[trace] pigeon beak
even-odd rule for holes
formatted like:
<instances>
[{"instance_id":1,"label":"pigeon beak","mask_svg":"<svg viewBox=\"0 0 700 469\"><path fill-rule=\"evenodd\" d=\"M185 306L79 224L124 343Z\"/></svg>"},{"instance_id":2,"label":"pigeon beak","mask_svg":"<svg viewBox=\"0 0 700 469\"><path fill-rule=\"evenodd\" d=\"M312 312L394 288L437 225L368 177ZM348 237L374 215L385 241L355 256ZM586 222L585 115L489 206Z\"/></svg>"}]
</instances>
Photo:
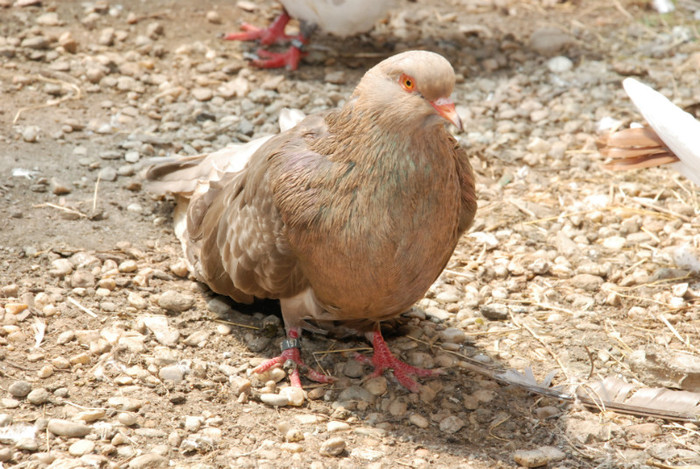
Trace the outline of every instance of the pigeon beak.
<instances>
[{"instance_id":1,"label":"pigeon beak","mask_svg":"<svg viewBox=\"0 0 700 469\"><path fill-rule=\"evenodd\" d=\"M434 107L438 114L447 120L455 125L459 131L462 131L463 129L461 120L455 109L455 104L448 98L440 98L436 100L429 103Z\"/></svg>"}]
</instances>

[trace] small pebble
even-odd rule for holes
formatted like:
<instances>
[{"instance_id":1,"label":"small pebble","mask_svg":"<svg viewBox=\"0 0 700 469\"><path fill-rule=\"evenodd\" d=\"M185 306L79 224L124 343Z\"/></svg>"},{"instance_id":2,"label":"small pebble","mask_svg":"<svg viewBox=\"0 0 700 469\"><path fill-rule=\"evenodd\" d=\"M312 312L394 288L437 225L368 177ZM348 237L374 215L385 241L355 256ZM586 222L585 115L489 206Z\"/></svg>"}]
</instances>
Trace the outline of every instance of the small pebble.
<instances>
[{"instance_id":1,"label":"small pebble","mask_svg":"<svg viewBox=\"0 0 700 469\"><path fill-rule=\"evenodd\" d=\"M426 428L430 425L428 419L418 414L411 414L409 418L409 421L414 425L420 428Z\"/></svg>"},{"instance_id":2,"label":"small pebble","mask_svg":"<svg viewBox=\"0 0 700 469\"><path fill-rule=\"evenodd\" d=\"M39 446L37 440L34 438L22 438L17 441L16 445L17 449L23 450L24 451L33 452L37 451Z\"/></svg>"},{"instance_id":3,"label":"small pebble","mask_svg":"<svg viewBox=\"0 0 700 469\"><path fill-rule=\"evenodd\" d=\"M91 432L91 427L81 423L60 419L49 419L47 427L48 431L58 436L69 437L83 437Z\"/></svg>"},{"instance_id":4,"label":"small pebble","mask_svg":"<svg viewBox=\"0 0 700 469\"><path fill-rule=\"evenodd\" d=\"M364 369L364 365L359 361L354 359L351 359L343 364L343 374L348 377L353 378L359 378L363 377L365 373Z\"/></svg>"},{"instance_id":5,"label":"small pebble","mask_svg":"<svg viewBox=\"0 0 700 469\"><path fill-rule=\"evenodd\" d=\"M573 62L568 58L564 56L558 56L548 59L547 66L550 71L554 73L561 73L569 71L573 68Z\"/></svg>"},{"instance_id":6,"label":"small pebble","mask_svg":"<svg viewBox=\"0 0 700 469\"><path fill-rule=\"evenodd\" d=\"M488 304L480 307L480 311L483 316L487 319L493 321L499 321L504 320L508 318L508 307L503 304Z\"/></svg>"},{"instance_id":7,"label":"small pebble","mask_svg":"<svg viewBox=\"0 0 700 469\"><path fill-rule=\"evenodd\" d=\"M197 330L191 334L183 341L186 345L200 347L204 346L210 334L210 332L206 330Z\"/></svg>"},{"instance_id":8,"label":"small pebble","mask_svg":"<svg viewBox=\"0 0 700 469\"><path fill-rule=\"evenodd\" d=\"M290 428L285 434L285 441L290 442L294 442L303 441L305 438L303 432L297 428Z\"/></svg>"},{"instance_id":9,"label":"small pebble","mask_svg":"<svg viewBox=\"0 0 700 469\"><path fill-rule=\"evenodd\" d=\"M347 431L350 429L350 425L344 422L335 421L331 421L327 423L327 431L330 433L338 432Z\"/></svg>"},{"instance_id":10,"label":"small pebble","mask_svg":"<svg viewBox=\"0 0 700 469\"><path fill-rule=\"evenodd\" d=\"M540 419L545 419L553 417L561 414L561 410L554 406L545 406L540 408L536 408L534 411L535 416Z\"/></svg>"},{"instance_id":11,"label":"small pebble","mask_svg":"<svg viewBox=\"0 0 700 469\"><path fill-rule=\"evenodd\" d=\"M376 461L380 459L384 456L383 452L375 450L368 448L358 447L351 450L350 456L359 459L371 462Z\"/></svg>"},{"instance_id":12,"label":"small pebble","mask_svg":"<svg viewBox=\"0 0 700 469\"><path fill-rule=\"evenodd\" d=\"M320 448L319 453L324 456L338 456L344 452L346 447L346 441L342 438L336 437L325 441Z\"/></svg>"},{"instance_id":13,"label":"small pebble","mask_svg":"<svg viewBox=\"0 0 700 469\"><path fill-rule=\"evenodd\" d=\"M86 454L92 453L95 447L95 443L93 441L81 439L72 444L67 451L73 456L82 456Z\"/></svg>"},{"instance_id":14,"label":"small pebble","mask_svg":"<svg viewBox=\"0 0 700 469\"><path fill-rule=\"evenodd\" d=\"M75 415L75 419L81 420L86 423L97 421L105 417L106 411L102 409L94 409L82 411Z\"/></svg>"},{"instance_id":15,"label":"small pebble","mask_svg":"<svg viewBox=\"0 0 700 469\"><path fill-rule=\"evenodd\" d=\"M648 438L656 436L662 433L661 427L657 424L652 422L644 423L630 425L625 428L625 432L629 435L640 436L638 437Z\"/></svg>"},{"instance_id":16,"label":"small pebble","mask_svg":"<svg viewBox=\"0 0 700 469\"><path fill-rule=\"evenodd\" d=\"M78 47L78 43L75 39L70 31L65 31L59 36L58 40L58 44L67 52L73 54L77 52Z\"/></svg>"},{"instance_id":17,"label":"small pebble","mask_svg":"<svg viewBox=\"0 0 700 469\"><path fill-rule=\"evenodd\" d=\"M279 394L284 397L288 400L288 404L294 406L300 406L304 403L305 397L303 389L291 386L284 388L280 390Z\"/></svg>"},{"instance_id":18,"label":"small pebble","mask_svg":"<svg viewBox=\"0 0 700 469\"><path fill-rule=\"evenodd\" d=\"M90 363L91 359L91 357L88 353L84 352L72 356L69 358L69 362L73 365L84 365Z\"/></svg>"},{"instance_id":19,"label":"small pebble","mask_svg":"<svg viewBox=\"0 0 700 469\"><path fill-rule=\"evenodd\" d=\"M149 23L146 29L146 34L149 38L154 39L163 34L164 30L164 28L162 24L158 22Z\"/></svg>"},{"instance_id":20,"label":"small pebble","mask_svg":"<svg viewBox=\"0 0 700 469\"><path fill-rule=\"evenodd\" d=\"M184 259L181 259L176 262L170 265L170 269L177 277L184 278L188 276L189 272L188 268L187 263Z\"/></svg>"},{"instance_id":21,"label":"small pebble","mask_svg":"<svg viewBox=\"0 0 700 469\"><path fill-rule=\"evenodd\" d=\"M56 195L64 195L68 194L72 192L71 188L66 185L60 181L59 181L54 178L51 181L51 189L53 194Z\"/></svg>"},{"instance_id":22,"label":"small pebble","mask_svg":"<svg viewBox=\"0 0 700 469\"><path fill-rule=\"evenodd\" d=\"M58 17L58 13L54 12L48 12L38 16L35 21L38 25L49 26L59 26L62 24Z\"/></svg>"},{"instance_id":23,"label":"small pebble","mask_svg":"<svg viewBox=\"0 0 700 469\"><path fill-rule=\"evenodd\" d=\"M382 376L377 376L379 377L372 378L366 381L363 386L365 389L375 396L380 396L386 393L388 385L386 378Z\"/></svg>"},{"instance_id":24,"label":"small pebble","mask_svg":"<svg viewBox=\"0 0 700 469\"><path fill-rule=\"evenodd\" d=\"M574 43L574 39L565 32L559 28L551 26L544 26L534 31L530 37L530 47L535 51L543 55L551 55L563 50Z\"/></svg>"},{"instance_id":25,"label":"small pebble","mask_svg":"<svg viewBox=\"0 0 700 469\"><path fill-rule=\"evenodd\" d=\"M109 407L112 407L118 410L129 411L138 411L143 405L145 402L139 399L120 396L115 396L108 399L107 403Z\"/></svg>"},{"instance_id":26,"label":"small pebble","mask_svg":"<svg viewBox=\"0 0 700 469\"><path fill-rule=\"evenodd\" d=\"M76 332L73 330L69 330L63 332L59 334L55 342L59 345L63 345L68 343L71 341L75 340L76 336Z\"/></svg>"},{"instance_id":27,"label":"small pebble","mask_svg":"<svg viewBox=\"0 0 700 469\"><path fill-rule=\"evenodd\" d=\"M135 308L140 310L145 309L148 305L148 303L142 296L135 292L129 292L127 299L128 303Z\"/></svg>"},{"instance_id":28,"label":"small pebble","mask_svg":"<svg viewBox=\"0 0 700 469\"><path fill-rule=\"evenodd\" d=\"M128 426L132 426L136 424L138 417L136 413L130 412L120 412L117 417L117 420L123 425Z\"/></svg>"},{"instance_id":29,"label":"small pebble","mask_svg":"<svg viewBox=\"0 0 700 469\"><path fill-rule=\"evenodd\" d=\"M8 390L12 396L22 398L26 396L30 393L32 389L31 384L25 381L16 381L8 387Z\"/></svg>"},{"instance_id":30,"label":"small pebble","mask_svg":"<svg viewBox=\"0 0 700 469\"><path fill-rule=\"evenodd\" d=\"M301 445L297 443L291 443L285 442L280 445L280 449L291 453L299 453L304 451L304 447Z\"/></svg>"},{"instance_id":31,"label":"small pebble","mask_svg":"<svg viewBox=\"0 0 700 469\"><path fill-rule=\"evenodd\" d=\"M32 143L36 142L40 131L39 127L35 126L27 126L22 131L22 137L25 142Z\"/></svg>"},{"instance_id":32,"label":"small pebble","mask_svg":"<svg viewBox=\"0 0 700 469\"><path fill-rule=\"evenodd\" d=\"M439 425L439 429L443 432L453 434L451 433L455 433L465 426L465 424L463 420L458 417L454 416L449 416L440 421Z\"/></svg>"},{"instance_id":33,"label":"small pebble","mask_svg":"<svg viewBox=\"0 0 700 469\"><path fill-rule=\"evenodd\" d=\"M16 315L20 314L21 313L26 310L29 306L28 304L22 303L9 302L5 304L5 311L6 311L11 314Z\"/></svg>"},{"instance_id":34,"label":"small pebble","mask_svg":"<svg viewBox=\"0 0 700 469\"><path fill-rule=\"evenodd\" d=\"M403 398L399 398L393 400L389 405L388 410L390 415L394 417L401 418L406 414L408 407L406 402Z\"/></svg>"},{"instance_id":35,"label":"small pebble","mask_svg":"<svg viewBox=\"0 0 700 469\"><path fill-rule=\"evenodd\" d=\"M604 239L603 244L604 247L613 251L619 251L624 247L627 242L626 238L619 236L611 236Z\"/></svg>"},{"instance_id":36,"label":"small pebble","mask_svg":"<svg viewBox=\"0 0 700 469\"><path fill-rule=\"evenodd\" d=\"M207 302L207 309L212 312L218 315L222 316L230 313L233 309L227 301L222 298L216 297Z\"/></svg>"},{"instance_id":37,"label":"small pebble","mask_svg":"<svg viewBox=\"0 0 700 469\"><path fill-rule=\"evenodd\" d=\"M168 436L167 440L169 445L172 447L179 447L182 441L182 435L177 431L172 431Z\"/></svg>"},{"instance_id":38,"label":"small pebble","mask_svg":"<svg viewBox=\"0 0 700 469\"><path fill-rule=\"evenodd\" d=\"M220 15L217 11L211 10L206 13L206 17L207 21L213 24L217 24L217 25L222 23L222 20Z\"/></svg>"},{"instance_id":39,"label":"small pebble","mask_svg":"<svg viewBox=\"0 0 700 469\"><path fill-rule=\"evenodd\" d=\"M117 180L118 174L116 169L110 166L106 166L99 171L98 176L100 180L104 181L113 182Z\"/></svg>"},{"instance_id":40,"label":"small pebble","mask_svg":"<svg viewBox=\"0 0 700 469\"><path fill-rule=\"evenodd\" d=\"M132 151L134 150L126 152L126 153L124 157L125 160L130 163L135 163L139 161L140 157L140 155L138 151Z\"/></svg>"},{"instance_id":41,"label":"small pebble","mask_svg":"<svg viewBox=\"0 0 700 469\"><path fill-rule=\"evenodd\" d=\"M566 454L557 448L549 446L545 446L534 450L520 450L513 453L513 458L517 464L528 468L535 467L540 467L548 465L553 462L559 461L565 458Z\"/></svg>"},{"instance_id":42,"label":"small pebble","mask_svg":"<svg viewBox=\"0 0 700 469\"><path fill-rule=\"evenodd\" d=\"M213 97L213 91L208 88L196 88L191 91L194 98L198 101L210 101Z\"/></svg>"},{"instance_id":43,"label":"small pebble","mask_svg":"<svg viewBox=\"0 0 700 469\"><path fill-rule=\"evenodd\" d=\"M195 302L195 298L191 295L172 290L168 290L160 295L158 299L158 304L164 309L178 313L183 312L191 308Z\"/></svg>"},{"instance_id":44,"label":"small pebble","mask_svg":"<svg viewBox=\"0 0 700 469\"><path fill-rule=\"evenodd\" d=\"M35 36L33 37L29 37L22 40L21 46L31 49L40 50L47 49L49 46L49 41L46 37L42 36Z\"/></svg>"},{"instance_id":45,"label":"small pebble","mask_svg":"<svg viewBox=\"0 0 700 469\"><path fill-rule=\"evenodd\" d=\"M160 369L158 373L159 378L163 380L168 380L176 384L182 382L184 378L184 370L181 366L177 365L172 365L170 366L166 366Z\"/></svg>"},{"instance_id":46,"label":"small pebble","mask_svg":"<svg viewBox=\"0 0 700 469\"><path fill-rule=\"evenodd\" d=\"M338 84L342 84L346 83L347 79L345 72L340 70L330 72L325 75L324 81L328 83Z\"/></svg>"},{"instance_id":47,"label":"small pebble","mask_svg":"<svg viewBox=\"0 0 700 469\"><path fill-rule=\"evenodd\" d=\"M448 343L453 343L460 344L466 341L466 335L463 330L458 328L451 327L439 332L439 336L442 341Z\"/></svg>"},{"instance_id":48,"label":"small pebble","mask_svg":"<svg viewBox=\"0 0 700 469\"><path fill-rule=\"evenodd\" d=\"M20 405L20 401L16 399L10 398L3 398L1 399L0 400L0 407L2 407L8 409L14 409L19 407Z\"/></svg>"},{"instance_id":49,"label":"small pebble","mask_svg":"<svg viewBox=\"0 0 700 469\"><path fill-rule=\"evenodd\" d=\"M191 433L198 432L201 427L203 422L203 418L198 416L186 416L184 426L185 430Z\"/></svg>"},{"instance_id":50,"label":"small pebble","mask_svg":"<svg viewBox=\"0 0 700 469\"><path fill-rule=\"evenodd\" d=\"M52 365L48 364L43 366L38 370L37 375L39 378L44 379L48 378L53 375L54 371L54 367Z\"/></svg>"},{"instance_id":51,"label":"small pebble","mask_svg":"<svg viewBox=\"0 0 700 469\"><path fill-rule=\"evenodd\" d=\"M128 260L124 261L118 265L118 269L120 272L127 273L135 272L138 270L138 266L135 260Z\"/></svg>"},{"instance_id":52,"label":"small pebble","mask_svg":"<svg viewBox=\"0 0 700 469\"><path fill-rule=\"evenodd\" d=\"M27 396L27 401L34 405L41 405L45 403L49 400L50 394L46 389L42 388L36 388L31 391Z\"/></svg>"},{"instance_id":53,"label":"small pebble","mask_svg":"<svg viewBox=\"0 0 700 469\"><path fill-rule=\"evenodd\" d=\"M260 399L262 402L272 406L278 407L285 406L289 404L289 400L286 396L278 394L270 393L264 393L260 395Z\"/></svg>"}]
</instances>

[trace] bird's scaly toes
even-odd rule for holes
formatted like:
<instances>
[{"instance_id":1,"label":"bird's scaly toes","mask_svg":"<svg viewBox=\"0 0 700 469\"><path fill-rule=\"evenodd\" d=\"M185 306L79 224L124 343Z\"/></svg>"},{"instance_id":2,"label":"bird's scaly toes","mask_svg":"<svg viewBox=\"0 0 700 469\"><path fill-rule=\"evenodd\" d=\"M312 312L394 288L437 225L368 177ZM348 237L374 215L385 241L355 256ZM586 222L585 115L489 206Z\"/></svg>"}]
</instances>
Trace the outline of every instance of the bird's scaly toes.
<instances>
[{"instance_id":1,"label":"bird's scaly toes","mask_svg":"<svg viewBox=\"0 0 700 469\"><path fill-rule=\"evenodd\" d=\"M369 377L376 377L381 375L388 369L392 370L395 377L400 384L412 392L420 392L420 385L410 376L425 377L432 377L442 375L443 371L439 369L426 369L413 366L402 361L392 354L382 336L380 332L377 331L372 334L372 341L374 348L374 355L370 358L360 354L356 354L355 358L363 362L374 366L375 370Z\"/></svg>"},{"instance_id":2,"label":"bird's scaly toes","mask_svg":"<svg viewBox=\"0 0 700 469\"><path fill-rule=\"evenodd\" d=\"M300 372L307 376L310 380L321 383L332 383L334 379L319 372L307 366L301 358L301 353L300 342L298 338L291 338L282 342L282 353L278 356L264 362L253 369L253 373L262 373L274 367L282 366L288 369L291 385L297 387L301 388Z\"/></svg>"}]
</instances>

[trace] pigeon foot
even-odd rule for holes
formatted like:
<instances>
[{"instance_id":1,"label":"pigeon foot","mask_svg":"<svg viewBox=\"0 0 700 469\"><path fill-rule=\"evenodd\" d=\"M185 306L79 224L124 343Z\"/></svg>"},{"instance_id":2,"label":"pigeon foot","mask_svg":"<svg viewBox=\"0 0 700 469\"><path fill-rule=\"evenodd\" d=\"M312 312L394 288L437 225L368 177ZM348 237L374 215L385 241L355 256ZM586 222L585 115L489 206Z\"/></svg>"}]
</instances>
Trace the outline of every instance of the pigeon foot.
<instances>
[{"instance_id":1,"label":"pigeon foot","mask_svg":"<svg viewBox=\"0 0 700 469\"><path fill-rule=\"evenodd\" d=\"M420 385L410 376L429 377L441 375L442 371L438 369L434 370L421 368L410 365L396 358L389 349L380 331L374 331L371 335L371 339L374 349L374 355L370 358L360 354L356 354L356 359L363 362L374 366L375 370L369 377L376 377L381 375L386 369L391 369L398 382L410 391L416 393L420 391Z\"/></svg>"},{"instance_id":2,"label":"pigeon foot","mask_svg":"<svg viewBox=\"0 0 700 469\"><path fill-rule=\"evenodd\" d=\"M242 32L234 33L230 33L221 37L225 40L252 41L257 40L263 45L269 45L286 42L295 39L301 39L297 36L290 36L284 33L286 26L290 20L289 14L284 12L266 28L259 28L247 23L241 25Z\"/></svg>"},{"instance_id":3,"label":"pigeon foot","mask_svg":"<svg viewBox=\"0 0 700 469\"><path fill-rule=\"evenodd\" d=\"M264 362L253 369L253 373L261 373L278 366L291 367L291 371L289 373L291 385L295 387L301 388L300 371L311 380L321 383L332 383L334 379L308 367L301 358L301 351L300 330L297 328L293 328L288 331L286 339L282 342L282 353L278 356Z\"/></svg>"}]
</instances>

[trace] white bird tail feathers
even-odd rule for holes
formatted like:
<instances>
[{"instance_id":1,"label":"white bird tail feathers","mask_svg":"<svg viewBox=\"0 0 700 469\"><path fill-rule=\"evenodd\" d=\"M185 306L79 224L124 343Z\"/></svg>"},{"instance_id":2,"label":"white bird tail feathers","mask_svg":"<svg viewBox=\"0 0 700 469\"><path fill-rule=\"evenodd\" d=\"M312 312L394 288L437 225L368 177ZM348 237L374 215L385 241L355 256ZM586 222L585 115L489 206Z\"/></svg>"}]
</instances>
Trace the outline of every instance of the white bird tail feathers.
<instances>
[{"instance_id":1,"label":"white bird tail feathers","mask_svg":"<svg viewBox=\"0 0 700 469\"><path fill-rule=\"evenodd\" d=\"M623 87L651 128L628 129L609 135L601 154L612 157L614 161L604 166L608 169L631 169L668 164L700 187L700 123L691 115L678 107L660 93L632 78L626 78L623 82Z\"/></svg>"}]
</instances>

